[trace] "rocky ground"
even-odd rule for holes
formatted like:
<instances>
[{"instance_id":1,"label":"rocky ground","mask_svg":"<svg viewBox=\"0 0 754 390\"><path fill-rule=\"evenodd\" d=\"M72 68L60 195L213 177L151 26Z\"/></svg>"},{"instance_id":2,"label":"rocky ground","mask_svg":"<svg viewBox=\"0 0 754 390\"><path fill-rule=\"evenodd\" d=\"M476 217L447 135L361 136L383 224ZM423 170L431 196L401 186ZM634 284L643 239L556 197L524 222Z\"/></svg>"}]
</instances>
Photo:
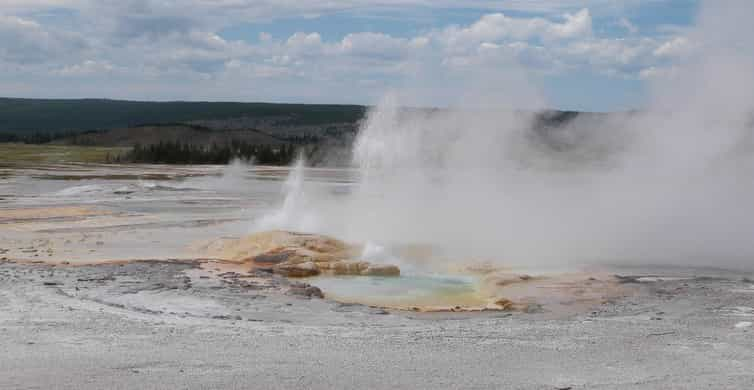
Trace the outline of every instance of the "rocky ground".
<instances>
[{"instance_id":1,"label":"rocky ground","mask_svg":"<svg viewBox=\"0 0 754 390\"><path fill-rule=\"evenodd\" d=\"M269 389L309 388L432 389L442 388L599 389L741 389L754 387L754 275L713 270L651 269L624 270L622 281L635 287L635 294L603 303L586 311L565 315L495 311L476 313L415 313L336 303L320 298L318 289L271 274L228 270L206 261L146 261L88 266L21 264L5 260L0 263L0 389L201 389L208 388Z\"/></svg>"}]
</instances>

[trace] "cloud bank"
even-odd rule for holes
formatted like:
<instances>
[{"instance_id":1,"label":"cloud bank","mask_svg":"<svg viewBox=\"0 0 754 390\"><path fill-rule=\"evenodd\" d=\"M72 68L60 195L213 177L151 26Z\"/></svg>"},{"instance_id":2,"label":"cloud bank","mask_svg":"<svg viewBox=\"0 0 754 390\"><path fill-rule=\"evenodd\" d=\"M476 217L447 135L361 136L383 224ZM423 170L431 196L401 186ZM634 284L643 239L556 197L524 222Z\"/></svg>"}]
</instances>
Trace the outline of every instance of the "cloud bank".
<instances>
[{"instance_id":1,"label":"cloud bank","mask_svg":"<svg viewBox=\"0 0 754 390\"><path fill-rule=\"evenodd\" d=\"M6 95L33 96L77 96L150 99L281 100L373 103L387 90L415 81L418 69L436 71L435 78L449 72L503 72L514 64L524 64L531 80L572 73L584 72L608 78L639 80L665 75L695 45L674 33L642 35L620 11L643 5L640 1L611 2L601 1L484 1L464 2L464 7L478 9L482 16L466 24L438 24L433 29L405 34L356 30L337 38L325 39L320 31L299 31L283 37L264 32L244 40L223 37L223 29L244 24L345 13L374 14L420 9L442 11L459 7L457 2L412 0L350 1L289 1L201 0L179 1L134 0L128 1L38 0L2 2L0 8L0 82ZM595 28L595 15L628 27L619 35L602 33Z\"/></svg>"}]
</instances>

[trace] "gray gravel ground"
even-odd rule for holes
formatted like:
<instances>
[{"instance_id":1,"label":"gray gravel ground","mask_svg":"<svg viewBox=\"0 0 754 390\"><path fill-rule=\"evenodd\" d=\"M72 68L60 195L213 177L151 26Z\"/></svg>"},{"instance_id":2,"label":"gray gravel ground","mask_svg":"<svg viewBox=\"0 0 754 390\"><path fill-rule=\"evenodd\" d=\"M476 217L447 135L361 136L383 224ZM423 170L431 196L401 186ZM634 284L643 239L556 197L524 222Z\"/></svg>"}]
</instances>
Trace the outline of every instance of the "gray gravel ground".
<instances>
[{"instance_id":1,"label":"gray gravel ground","mask_svg":"<svg viewBox=\"0 0 754 390\"><path fill-rule=\"evenodd\" d=\"M149 262L81 267L60 267L4 262L0 264L0 389L448 389L746 389L754 387L754 328L745 324L754 320L754 284L752 274L689 270L644 270L648 273L690 276L680 280L640 279L637 295L602 305L589 312L555 318L544 313L421 314L396 312L284 294L290 286L286 280L269 278L247 279L207 277L191 262Z\"/></svg>"}]
</instances>

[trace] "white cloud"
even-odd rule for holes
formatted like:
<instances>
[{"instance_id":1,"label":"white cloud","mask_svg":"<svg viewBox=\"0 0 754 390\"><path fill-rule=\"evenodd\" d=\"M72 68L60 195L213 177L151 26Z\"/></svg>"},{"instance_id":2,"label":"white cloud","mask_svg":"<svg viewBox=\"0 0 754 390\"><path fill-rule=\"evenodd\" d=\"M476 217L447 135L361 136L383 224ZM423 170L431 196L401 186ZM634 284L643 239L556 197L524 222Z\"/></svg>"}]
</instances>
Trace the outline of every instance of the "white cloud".
<instances>
[{"instance_id":1,"label":"white cloud","mask_svg":"<svg viewBox=\"0 0 754 390\"><path fill-rule=\"evenodd\" d=\"M621 17L618 22L618 25L624 28L627 32L631 34L635 34L639 32L639 28L631 22L631 21L624 17Z\"/></svg>"},{"instance_id":2,"label":"white cloud","mask_svg":"<svg viewBox=\"0 0 754 390\"><path fill-rule=\"evenodd\" d=\"M86 76L94 74L107 73L112 72L115 68L113 65L106 61L86 60L84 62L64 67L61 69L54 72L62 76Z\"/></svg>"},{"instance_id":3,"label":"white cloud","mask_svg":"<svg viewBox=\"0 0 754 390\"><path fill-rule=\"evenodd\" d=\"M285 46L292 54L304 56L310 56L320 54L325 48L320 34L315 32L313 33L309 33L297 32L287 39Z\"/></svg>"},{"instance_id":4,"label":"white cloud","mask_svg":"<svg viewBox=\"0 0 754 390\"><path fill-rule=\"evenodd\" d=\"M660 67L651 66L641 70L639 74L639 78L643 80L664 79L670 78L676 76L678 72L678 68L676 66Z\"/></svg>"},{"instance_id":5,"label":"white cloud","mask_svg":"<svg viewBox=\"0 0 754 390\"><path fill-rule=\"evenodd\" d=\"M565 14L565 22L561 24L555 23L550 23L547 27L547 35L544 37L550 36L556 38L570 38L587 35L591 35L592 31L592 19L588 9L583 9L575 14Z\"/></svg>"},{"instance_id":6,"label":"white cloud","mask_svg":"<svg viewBox=\"0 0 754 390\"><path fill-rule=\"evenodd\" d=\"M55 31L49 31L35 21L14 16L6 16L0 15L0 60L7 62L24 64L45 62L62 57L66 57L84 49L87 45L83 38L74 33Z\"/></svg>"},{"instance_id":7,"label":"white cloud","mask_svg":"<svg viewBox=\"0 0 754 390\"><path fill-rule=\"evenodd\" d=\"M247 90L266 91L287 85L291 89L316 89L331 96L350 100L355 93L380 93L376 91L354 91L353 85L389 86L411 78L428 69L432 72L504 72L521 64L531 73L550 74L580 69L623 77L647 78L674 58L689 41L641 37L630 22L624 19L620 22L631 35L623 38L603 38L595 35L592 16L596 12L582 6L591 5L601 10L606 0L570 1L531 1L527 0L471 1L476 8L507 11L491 12L466 25L448 26L400 37L377 31L371 32L353 31L338 39L326 39L317 31L298 32L277 40L266 32L258 33L258 40L246 42L223 38L221 31L239 21L268 20L281 16L323 14L329 12L397 9L407 6L431 8L469 7L471 3L446 0L347 0L335 2L328 0L295 1L207 0L36 0L32 1L6 0L0 6L0 64L24 64L26 72L47 78L117 74L120 82L152 91L160 85L167 89L163 93L178 98L187 92L189 83L202 83L195 93L216 93L224 98L230 93L246 93L244 85L255 86ZM59 17L37 17L35 13L61 7L76 10ZM539 16L513 16L506 10L537 9ZM258 87L273 80L277 83L270 88ZM24 15L2 16L19 10Z\"/></svg>"},{"instance_id":8,"label":"white cloud","mask_svg":"<svg viewBox=\"0 0 754 390\"><path fill-rule=\"evenodd\" d=\"M255 63L251 63L235 59L224 64L229 75L242 75L251 76L254 78L260 78L264 79L286 77L291 76L295 76L295 72L291 68L286 66L288 64L280 64L273 61L261 64Z\"/></svg>"},{"instance_id":9,"label":"white cloud","mask_svg":"<svg viewBox=\"0 0 754 390\"><path fill-rule=\"evenodd\" d=\"M413 43L406 39L392 37L386 34L380 33L364 32L366 33L354 33L346 35L340 43L340 48L345 54L390 60L396 60L405 56ZM426 43L426 39L418 39L413 42L415 47L420 47Z\"/></svg>"},{"instance_id":10,"label":"white cloud","mask_svg":"<svg viewBox=\"0 0 754 390\"><path fill-rule=\"evenodd\" d=\"M663 0L620 0L618 5L615 0L419 0L310 0L304 1L294 0L118 0L4 0L0 4L0 12L29 13L58 9L73 9L84 12L96 10L97 15L102 16L107 9L116 9L122 13L129 10L144 17L162 17L167 15L189 17L195 21L213 19L217 22L257 21L278 18L305 17L316 17L330 13L383 11L404 12L408 9L459 9L463 8L492 11L521 11L545 14L558 14L586 8L604 13L613 13L617 10L634 7L646 2Z\"/></svg>"},{"instance_id":11,"label":"white cloud","mask_svg":"<svg viewBox=\"0 0 754 390\"><path fill-rule=\"evenodd\" d=\"M641 39L637 40L621 39L594 39L571 43L561 50L573 58L580 58L593 64L618 64L625 65L634 63L645 58L649 54L656 43L651 39Z\"/></svg>"},{"instance_id":12,"label":"white cloud","mask_svg":"<svg viewBox=\"0 0 754 390\"><path fill-rule=\"evenodd\" d=\"M82 7L89 1L85 0L3 0L0 4L0 13L16 13L37 12L52 9L57 9L66 8L77 9Z\"/></svg>"},{"instance_id":13,"label":"white cloud","mask_svg":"<svg viewBox=\"0 0 754 390\"><path fill-rule=\"evenodd\" d=\"M684 37L676 37L671 40L664 43L655 49L653 53L655 56L662 57L676 57L684 55L689 53L691 49L691 45L688 39Z\"/></svg>"},{"instance_id":14,"label":"white cloud","mask_svg":"<svg viewBox=\"0 0 754 390\"><path fill-rule=\"evenodd\" d=\"M469 45L474 46L481 42L494 42L504 40L527 40L535 38L547 41L574 38L581 36L589 36L592 32L592 26L591 15L586 8L574 14L564 14L564 21L560 23L537 17L533 18L514 18L501 13L488 14L483 16L477 21L465 28L451 27L444 30L441 35L441 39L450 47L461 47Z\"/></svg>"}]
</instances>

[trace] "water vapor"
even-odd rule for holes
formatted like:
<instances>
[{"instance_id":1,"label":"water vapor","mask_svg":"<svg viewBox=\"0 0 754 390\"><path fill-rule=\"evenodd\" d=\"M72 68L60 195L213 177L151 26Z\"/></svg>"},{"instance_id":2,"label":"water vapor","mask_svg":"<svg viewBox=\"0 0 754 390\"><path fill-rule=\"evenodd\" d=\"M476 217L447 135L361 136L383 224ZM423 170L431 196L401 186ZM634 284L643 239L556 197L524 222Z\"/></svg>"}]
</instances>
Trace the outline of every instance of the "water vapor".
<instances>
[{"instance_id":1,"label":"water vapor","mask_svg":"<svg viewBox=\"0 0 754 390\"><path fill-rule=\"evenodd\" d=\"M346 196L315 189L304 194L294 183L303 183L300 166L290 180L283 216L267 218L264 227L300 228L382 246L418 244L434 247L446 260L482 259L508 265L536 266L593 263L650 263L754 267L754 78L754 30L748 20L754 13L754 2L738 0L725 2L703 1L696 26L684 36L691 43L689 52L670 69L665 79L651 83L652 94L643 110L630 113L586 114L558 122L528 110L516 111L511 105L516 96L535 97L523 104L528 108L543 103L536 88L516 83L515 88L474 88L488 80L477 80L456 94L463 99L440 110L416 109L409 90L391 94L369 112L353 148L353 161L359 177Z\"/></svg>"}]
</instances>

